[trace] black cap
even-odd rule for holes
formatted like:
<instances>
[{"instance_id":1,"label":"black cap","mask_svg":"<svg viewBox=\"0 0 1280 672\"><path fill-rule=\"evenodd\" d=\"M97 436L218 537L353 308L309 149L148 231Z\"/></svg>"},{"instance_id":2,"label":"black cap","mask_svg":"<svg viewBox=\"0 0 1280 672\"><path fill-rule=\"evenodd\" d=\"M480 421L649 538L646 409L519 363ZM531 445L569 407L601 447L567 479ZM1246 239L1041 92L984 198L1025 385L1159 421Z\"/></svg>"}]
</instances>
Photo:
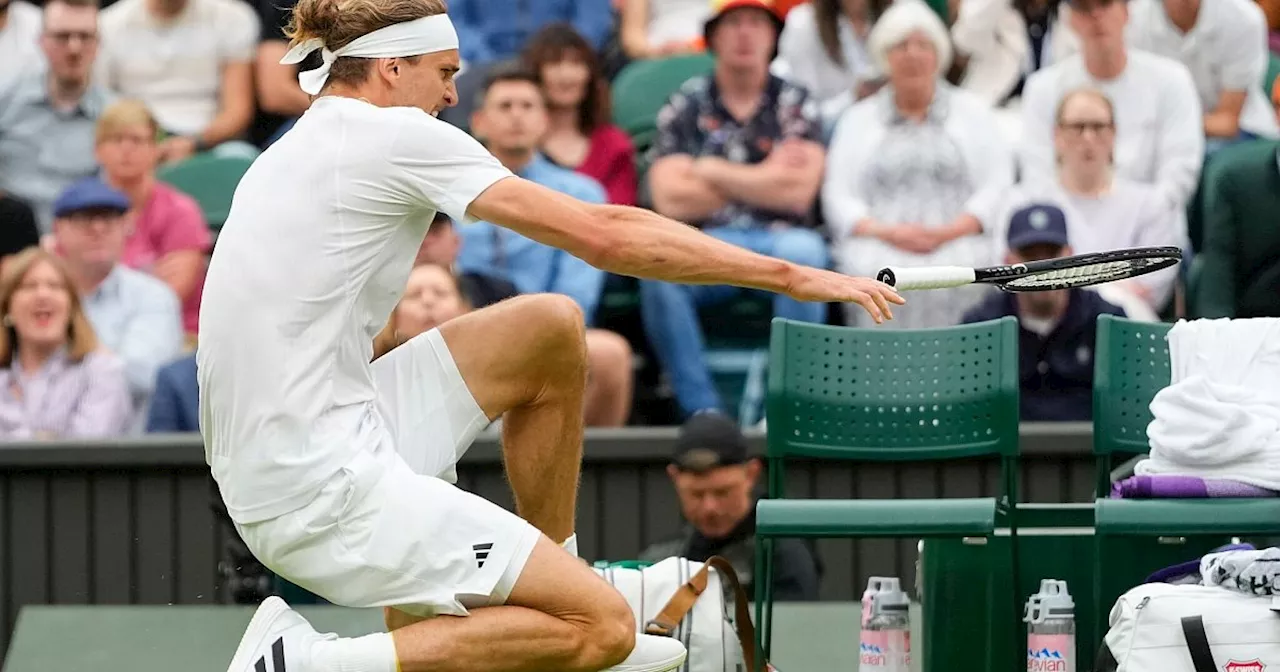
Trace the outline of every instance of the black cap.
<instances>
[{"instance_id":1,"label":"black cap","mask_svg":"<svg viewBox=\"0 0 1280 672\"><path fill-rule=\"evenodd\" d=\"M672 464L681 470L701 473L719 467L745 464L749 459L747 442L738 425L734 420L718 412L703 412L690 417L681 427Z\"/></svg>"},{"instance_id":2,"label":"black cap","mask_svg":"<svg viewBox=\"0 0 1280 672\"><path fill-rule=\"evenodd\" d=\"M1068 245L1068 234L1065 213L1057 206L1045 204L1033 204L1016 211L1011 217L1007 236L1009 249L1018 250L1032 245L1043 244L1062 246Z\"/></svg>"}]
</instances>

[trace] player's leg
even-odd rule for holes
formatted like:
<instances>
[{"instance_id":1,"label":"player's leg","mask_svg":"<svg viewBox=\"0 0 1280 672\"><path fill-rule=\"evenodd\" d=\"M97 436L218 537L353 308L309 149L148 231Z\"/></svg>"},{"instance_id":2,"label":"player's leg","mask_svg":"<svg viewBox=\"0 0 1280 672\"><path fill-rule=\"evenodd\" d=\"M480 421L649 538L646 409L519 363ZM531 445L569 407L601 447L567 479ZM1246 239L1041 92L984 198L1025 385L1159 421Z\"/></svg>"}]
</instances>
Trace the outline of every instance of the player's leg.
<instances>
[{"instance_id":1,"label":"player's leg","mask_svg":"<svg viewBox=\"0 0 1280 672\"><path fill-rule=\"evenodd\" d=\"M601 329L588 329L585 334L588 371L584 416L586 425L590 427L615 427L625 425L631 408L633 389L632 349L626 339L614 332Z\"/></svg>"},{"instance_id":2,"label":"player's leg","mask_svg":"<svg viewBox=\"0 0 1280 672\"><path fill-rule=\"evenodd\" d=\"M545 294L516 297L445 323L439 328L449 352L476 403L490 419L503 418L503 457L519 515L559 544L573 536L583 436L586 363L583 316L576 304L565 296Z\"/></svg>"}]
</instances>

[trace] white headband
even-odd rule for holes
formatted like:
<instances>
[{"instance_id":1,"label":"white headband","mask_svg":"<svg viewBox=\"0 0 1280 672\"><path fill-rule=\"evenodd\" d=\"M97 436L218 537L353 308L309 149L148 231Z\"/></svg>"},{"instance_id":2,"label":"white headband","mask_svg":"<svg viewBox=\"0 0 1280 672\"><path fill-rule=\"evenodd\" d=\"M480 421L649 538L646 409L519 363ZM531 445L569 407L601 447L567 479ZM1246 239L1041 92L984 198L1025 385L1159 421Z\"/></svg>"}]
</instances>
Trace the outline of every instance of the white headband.
<instances>
[{"instance_id":1,"label":"white headband","mask_svg":"<svg viewBox=\"0 0 1280 672\"><path fill-rule=\"evenodd\" d=\"M281 65L301 63L310 53L318 49L322 51L323 63L319 68L298 73L301 89L309 95L317 95L325 85L333 62L340 57L385 58L415 56L458 48L459 41L452 23L446 14L437 14L418 19L390 25L361 36L336 51L329 50L320 38L311 38L292 47L280 61Z\"/></svg>"}]
</instances>

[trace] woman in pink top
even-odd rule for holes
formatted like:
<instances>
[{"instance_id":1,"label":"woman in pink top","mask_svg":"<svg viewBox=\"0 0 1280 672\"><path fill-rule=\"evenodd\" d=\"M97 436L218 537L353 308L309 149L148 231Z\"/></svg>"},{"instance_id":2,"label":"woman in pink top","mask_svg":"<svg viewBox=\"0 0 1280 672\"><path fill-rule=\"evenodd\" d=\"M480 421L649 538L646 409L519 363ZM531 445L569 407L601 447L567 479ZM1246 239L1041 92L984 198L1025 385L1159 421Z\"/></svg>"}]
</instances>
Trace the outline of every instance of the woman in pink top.
<instances>
[{"instance_id":1,"label":"woman in pink top","mask_svg":"<svg viewBox=\"0 0 1280 672\"><path fill-rule=\"evenodd\" d=\"M589 43L568 24L552 24L533 36L526 48L524 58L540 79L548 105L550 123L541 151L553 163L596 179L605 189L610 203L620 205L635 205L637 181L634 146L622 130L608 123L610 116L609 84L602 74L601 66Z\"/></svg>"},{"instance_id":2,"label":"woman in pink top","mask_svg":"<svg viewBox=\"0 0 1280 672\"><path fill-rule=\"evenodd\" d=\"M212 239L202 212L195 200L154 177L159 158L157 142L158 124L142 102L124 99L108 107L99 119L96 128L96 156L102 168L102 179L128 196L133 207L134 228L127 241L122 261L129 267L151 273L168 284L182 301L184 329L190 338L196 335L201 292Z\"/></svg>"}]
</instances>

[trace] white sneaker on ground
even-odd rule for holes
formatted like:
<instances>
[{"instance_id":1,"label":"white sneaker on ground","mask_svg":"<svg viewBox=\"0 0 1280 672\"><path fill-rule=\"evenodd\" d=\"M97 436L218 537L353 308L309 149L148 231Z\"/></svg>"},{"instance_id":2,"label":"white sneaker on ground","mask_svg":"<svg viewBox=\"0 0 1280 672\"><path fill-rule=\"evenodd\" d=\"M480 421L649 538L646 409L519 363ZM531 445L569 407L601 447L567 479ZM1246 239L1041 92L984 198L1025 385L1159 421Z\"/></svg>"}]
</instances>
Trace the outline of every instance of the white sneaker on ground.
<instances>
[{"instance_id":1,"label":"white sneaker on ground","mask_svg":"<svg viewBox=\"0 0 1280 672\"><path fill-rule=\"evenodd\" d=\"M603 672L670 672L680 669L687 657L687 650L681 642L673 638L639 633L636 638L636 644L631 654L620 664Z\"/></svg>"},{"instance_id":2,"label":"white sneaker on ground","mask_svg":"<svg viewBox=\"0 0 1280 672\"><path fill-rule=\"evenodd\" d=\"M334 634L323 635L317 632L306 619L291 608L279 597L271 596L261 603L250 622L232 659L228 672L307 672L311 671L310 651L313 644L319 640L337 638Z\"/></svg>"}]
</instances>

